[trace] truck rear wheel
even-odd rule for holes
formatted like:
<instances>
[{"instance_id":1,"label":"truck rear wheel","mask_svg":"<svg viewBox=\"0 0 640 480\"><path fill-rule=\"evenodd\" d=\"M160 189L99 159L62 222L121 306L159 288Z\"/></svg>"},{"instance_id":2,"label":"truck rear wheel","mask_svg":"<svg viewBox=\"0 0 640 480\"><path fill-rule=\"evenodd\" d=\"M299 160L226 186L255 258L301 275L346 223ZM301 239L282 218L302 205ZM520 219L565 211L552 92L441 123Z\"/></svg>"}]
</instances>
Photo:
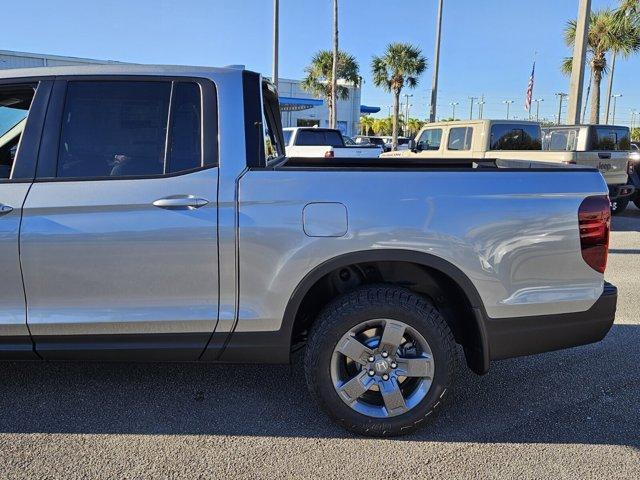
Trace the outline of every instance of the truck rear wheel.
<instances>
[{"instance_id":1,"label":"truck rear wheel","mask_svg":"<svg viewBox=\"0 0 640 480\"><path fill-rule=\"evenodd\" d=\"M629 203L629 200L614 200L612 201L611 202L611 211L612 215L616 215L623 212L627 207Z\"/></svg>"},{"instance_id":2,"label":"truck rear wheel","mask_svg":"<svg viewBox=\"0 0 640 480\"><path fill-rule=\"evenodd\" d=\"M450 387L455 367L456 353L453 335L439 311L424 298L406 289L393 286L377 285L363 287L337 298L323 310L310 332L305 359L305 371L309 390L320 406L335 422L356 433L374 436L390 436L408 433L419 427L442 403Z\"/></svg>"}]
</instances>

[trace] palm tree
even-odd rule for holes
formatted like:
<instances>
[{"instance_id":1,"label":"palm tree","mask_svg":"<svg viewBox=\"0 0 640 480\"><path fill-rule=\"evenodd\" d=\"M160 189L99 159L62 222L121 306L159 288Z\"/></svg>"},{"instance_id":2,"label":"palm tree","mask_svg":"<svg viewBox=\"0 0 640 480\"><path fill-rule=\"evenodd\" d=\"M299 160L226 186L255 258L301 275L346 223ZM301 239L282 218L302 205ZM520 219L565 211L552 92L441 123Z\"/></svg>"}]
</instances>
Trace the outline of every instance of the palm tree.
<instances>
[{"instance_id":1,"label":"palm tree","mask_svg":"<svg viewBox=\"0 0 640 480\"><path fill-rule=\"evenodd\" d=\"M367 115L364 115L360 117L359 123L360 127L360 131L362 135L369 135L372 130L373 130L373 126L375 121L375 119Z\"/></svg>"},{"instance_id":2,"label":"palm tree","mask_svg":"<svg viewBox=\"0 0 640 480\"><path fill-rule=\"evenodd\" d=\"M591 114L590 122L594 124L600 123L600 88L603 75L607 72L607 54L615 51L627 56L634 52L640 50L640 28L630 21L622 22L611 8L598 11L592 12L589 23L588 46L589 62L592 74ZM575 42L577 21L572 20L567 23L564 34L566 44L572 48ZM566 73L571 73L571 57L563 59L562 70Z\"/></svg>"},{"instance_id":3,"label":"palm tree","mask_svg":"<svg viewBox=\"0 0 640 480\"><path fill-rule=\"evenodd\" d=\"M407 128L409 133L411 137L415 136L422 127L424 123L420 120L415 118L409 118L407 122Z\"/></svg>"},{"instance_id":4,"label":"palm tree","mask_svg":"<svg viewBox=\"0 0 640 480\"><path fill-rule=\"evenodd\" d=\"M332 96L333 66L333 53L327 50L323 50L316 53L312 59L311 64L305 68L306 76L301 84L301 88L317 97L325 99L329 110L330 123L332 118L337 118L334 114L334 108ZM341 80L345 83L352 84L355 88L360 84L359 66L354 56L341 51L338 54L336 82ZM336 98L344 100L349 99L349 88L343 84L338 84L335 90L336 94Z\"/></svg>"},{"instance_id":5,"label":"palm tree","mask_svg":"<svg viewBox=\"0 0 640 480\"><path fill-rule=\"evenodd\" d=\"M397 149L400 95L403 87L415 88L419 76L427 69L427 61L418 47L405 43L390 43L382 57L374 56L372 63L373 81L376 86L381 87L392 93L394 98L393 111L392 148Z\"/></svg>"}]
</instances>

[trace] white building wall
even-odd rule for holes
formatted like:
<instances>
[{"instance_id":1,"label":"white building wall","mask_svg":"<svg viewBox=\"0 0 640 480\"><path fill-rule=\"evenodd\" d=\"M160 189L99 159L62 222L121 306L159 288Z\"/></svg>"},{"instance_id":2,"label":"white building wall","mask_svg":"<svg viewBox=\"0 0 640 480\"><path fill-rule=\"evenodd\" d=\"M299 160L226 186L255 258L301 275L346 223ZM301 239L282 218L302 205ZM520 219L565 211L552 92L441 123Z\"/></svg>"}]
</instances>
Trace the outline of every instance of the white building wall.
<instances>
[{"instance_id":1,"label":"white building wall","mask_svg":"<svg viewBox=\"0 0 640 480\"><path fill-rule=\"evenodd\" d=\"M337 104L337 115L338 127L347 135L356 135L358 132L358 126L360 114L361 91L359 87L349 87L349 98L346 100L338 100ZM290 112L282 112L283 127L293 127L298 126L298 121L317 121L320 127L329 127L329 119L328 108L325 101L323 105L300 111ZM278 88L279 95L282 97L305 98L311 99L317 98L305 91L300 87L301 81L289 79L279 79Z\"/></svg>"}]
</instances>

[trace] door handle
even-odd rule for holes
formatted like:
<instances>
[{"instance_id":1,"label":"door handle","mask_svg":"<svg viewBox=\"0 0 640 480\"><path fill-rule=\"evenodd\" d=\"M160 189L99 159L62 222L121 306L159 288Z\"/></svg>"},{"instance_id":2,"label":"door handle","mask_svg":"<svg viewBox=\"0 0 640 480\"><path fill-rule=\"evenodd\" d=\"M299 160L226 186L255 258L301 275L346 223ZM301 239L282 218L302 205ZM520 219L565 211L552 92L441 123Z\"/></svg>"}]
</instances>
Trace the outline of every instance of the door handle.
<instances>
[{"instance_id":1,"label":"door handle","mask_svg":"<svg viewBox=\"0 0 640 480\"><path fill-rule=\"evenodd\" d=\"M159 199L153 202L154 206L161 208L173 210L192 210L206 205L210 202L208 200L191 195L176 195Z\"/></svg>"},{"instance_id":2,"label":"door handle","mask_svg":"<svg viewBox=\"0 0 640 480\"><path fill-rule=\"evenodd\" d=\"M13 207L12 207L8 205L0 204L0 215L4 215L9 213L13 211Z\"/></svg>"},{"instance_id":3,"label":"door handle","mask_svg":"<svg viewBox=\"0 0 640 480\"><path fill-rule=\"evenodd\" d=\"M611 154L609 153L598 153L598 157L601 159L609 159L611 158Z\"/></svg>"}]
</instances>

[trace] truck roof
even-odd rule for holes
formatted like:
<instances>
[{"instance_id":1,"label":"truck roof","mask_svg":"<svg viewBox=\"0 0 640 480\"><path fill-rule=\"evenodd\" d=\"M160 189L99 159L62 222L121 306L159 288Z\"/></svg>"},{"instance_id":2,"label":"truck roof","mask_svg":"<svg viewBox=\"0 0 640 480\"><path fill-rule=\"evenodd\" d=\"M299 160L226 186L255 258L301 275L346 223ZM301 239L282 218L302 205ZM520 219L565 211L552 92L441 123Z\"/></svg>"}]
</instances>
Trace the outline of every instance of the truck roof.
<instances>
[{"instance_id":1,"label":"truck roof","mask_svg":"<svg viewBox=\"0 0 640 480\"><path fill-rule=\"evenodd\" d=\"M493 123L508 124L517 124L519 125L524 124L539 125L539 123L534 121L524 120L517 120L511 119L507 120L499 119L477 119L473 120L464 120L446 121L429 123L425 124L423 128L427 127L440 126L454 126L458 125L460 126L481 124L488 125Z\"/></svg>"},{"instance_id":2,"label":"truck roof","mask_svg":"<svg viewBox=\"0 0 640 480\"><path fill-rule=\"evenodd\" d=\"M50 67L37 67L0 70L0 79L24 78L58 76L77 75L157 75L202 76L206 77L212 74L219 74L243 71L240 66L220 67L222 68L199 66L164 65L122 64L92 64L90 65L58 66Z\"/></svg>"}]
</instances>

